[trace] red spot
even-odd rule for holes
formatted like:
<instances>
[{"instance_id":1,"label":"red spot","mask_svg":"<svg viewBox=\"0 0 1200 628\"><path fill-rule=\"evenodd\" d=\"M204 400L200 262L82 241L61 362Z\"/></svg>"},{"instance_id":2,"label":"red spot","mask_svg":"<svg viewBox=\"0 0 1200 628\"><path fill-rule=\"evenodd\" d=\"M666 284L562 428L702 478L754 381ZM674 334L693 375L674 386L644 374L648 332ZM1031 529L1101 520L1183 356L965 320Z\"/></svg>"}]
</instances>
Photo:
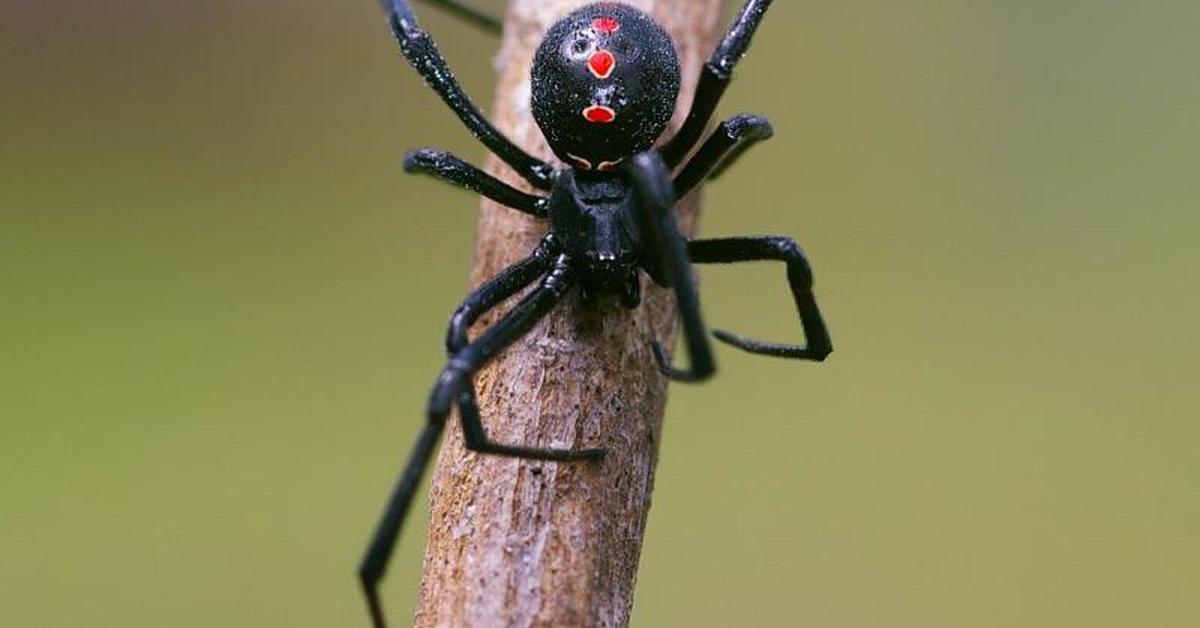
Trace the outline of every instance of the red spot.
<instances>
[{"instance_id":1,"label":"red spot","mask_svg":"<svg viewBox=\"0 0 1200 628\"><path fill-rule=\"evenodd\" d=\"M598 50L590 55L588 62L588 68L597 79L606 79L611 75L616 63L615 57L608 50Z\"/></svg>"},{"instance_id":2,"label":"red spot","mask_svg":"<svg viewBox=\"0 0 1200 628\"><path fill-rule=\"evenodd\" d=\"M589 122L601 124L606 124L615 121L616 113L612 108L601 105L591 105L583 110L582 114Z\"/></svg>"},{"instance_id":3,"label":"red spot","mask_svg":"<svg viewBox=\"0 0 1200 628\"><path fill-rule=\"evenodd\" d=\"M612 17L599 17L594 19L592 24L593 28L599 32L609 34L613 33L619 30L620 24L618 20Z\"/></svg>"}]
</instances>

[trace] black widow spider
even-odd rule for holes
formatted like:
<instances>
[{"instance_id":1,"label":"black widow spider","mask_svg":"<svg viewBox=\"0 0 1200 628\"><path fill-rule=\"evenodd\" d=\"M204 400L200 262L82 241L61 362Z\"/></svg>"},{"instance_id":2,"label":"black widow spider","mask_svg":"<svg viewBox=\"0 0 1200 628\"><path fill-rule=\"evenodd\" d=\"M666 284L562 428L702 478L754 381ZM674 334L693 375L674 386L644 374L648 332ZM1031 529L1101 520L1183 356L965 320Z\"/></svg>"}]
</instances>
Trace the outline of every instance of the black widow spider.
<instances>
[{"instance_id":1,"label":"black widow spider","mask_svg":"<svg viewBox=\"0 0 1200 628\"><path fill-rule=\"evenodd\" d=\"M783 261L807 344L803 346L763 342L716 330L717 339L756 354L820 361L831 352L830 339L813 296L811 271L801 248L790 238L772 236L685 240L676 227L672 212L675 203L704 179L720 173L751 145L772 136L772 128L762 116L738 115L722 122L685 164L683 159L697 144L771 0L748 0L704 67L691 109L678 133L657 148L651 148L672 117L680 85L680 67L670 36L647 15L615 1L591 4L569 14L551 27L537 50L532 69L532 113L552 150L569 167L557 168L529 156L495 129L467 97L406 0L383 0L403 55L479 140L544 195L533 195L517 190L449 153L432 149L413 150L405 159L405 171L429 174L550 223L549 232L531 254L480 286L453 312L445 342L450 359L436 381L426 408L427 420L370 543L359 572L375 627L386 626L377 590L407 512L452 406L459 408L466 447L479 452L551 461L600 460L604 449L538 449L490 442L484 429L475 397L473 374L529 330L576 285L586 299L612 293L626 309L640 305L640 271L675 293L690 364L687 368L674 368L657 341L652 346L660 370L670 379L694 382L710 377L715 365L690 272L690 264L770 260ZM484 313L541 278L536 288L475 341L468 341L468 329ZM429 1L496 32L500 23L451 0Z\"/></svg>"}]
</instances>

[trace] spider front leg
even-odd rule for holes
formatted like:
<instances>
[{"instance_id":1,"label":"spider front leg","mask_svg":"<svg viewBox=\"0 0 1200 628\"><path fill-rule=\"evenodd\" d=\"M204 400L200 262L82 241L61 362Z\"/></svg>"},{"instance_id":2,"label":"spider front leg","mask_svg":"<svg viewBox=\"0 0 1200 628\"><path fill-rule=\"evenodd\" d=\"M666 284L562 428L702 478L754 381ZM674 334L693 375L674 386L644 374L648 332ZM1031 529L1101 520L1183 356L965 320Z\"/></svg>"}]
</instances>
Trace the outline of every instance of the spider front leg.
<instances>
[{"instance_id":1,"label":"spider front leg","mask_svg":"<svg viewBox=\"0 0 1200 628\"><path fill-rule=\"evenodd\" d=\"M557 247L552 235L547 235L531 257L512 268L506 277L498 277L463 302L453 315L447 334L447 351L453 357L468 345L468 330L481 315L528 284L550 266ZM541 449L504 445L491 442L487 437L477 402L473 384L468 376L468 381L456 400L464 432L464 439L466 447L479 452L527 458L560 461L601 459L605 452L601 449L566 450L562 449Z\"/></svg>"},{"instance_id":2,"label":"spider front leg","mask_svg":"<svg viewBox=\"0 0 1200 628\"><path fill-rule=\"evenodd\" d=\"M445 11L479 28L492 34L499 35L502 31L502 21L455 0L424 0L428 3L439 7Z\"/></svg>"},{"instance_id":3,"label":"spider front leg","mask_svg":"<svg viewBox=\"0 0 1200 628\"><path fill-rule=\"evenodd\" d=\"M664 160L671 169L675 168L701 137L732 78L733 69L749 47L753 36L772 0L748 0L702 70L691 107L682 127L660 150Z\"/></svg>"},{"instance_id":4,"label":"spider front leg","mask_svg":"<svg viewBox=\"0 0 1200 628\"><path fill-rule=\"evenodd\" d=\"M813 282L811 269L802 250L791 238L776 236L761 236L695 240L688 242L687 251L693 263L729 263L764 260L778 260L786 263L788 280L798 312L806 340L805 346L765 342L746 338L721 330L715 330L714 335L724 342L753 353L789 358L823 361L832 350L831 340L812 291Z\"/></svg>"},{"instance_id":5,"label":"spider front leg","mask_svg":"<svg viewBox=\"0 0 1200 628\"><path fill-rule=\"evenodd\" d=\"M403 166L406 172L428 174L454 185L473 191L501 204L518 210L538 218L545 218L547 214L547 199L525 193L514 188L450 153L430 148L424 148L412 151L405 157Z\"/></svg>"},{"instance_id":6,"label":"spider front leg","mask_svg":"<svg viewBox=\"0 0 1200 628\"><path fill-rule=\"evenodd\" d=\"M646 241L647 271L656 282L673 288L691 364L686 370L672 367L659 341L652 342L652 347L661 372L672 380L693 382L705 380L715 371L715 364L700 310L699 300L692 278L686 243L675 225L672 210L675 200L669 171L657 152L651 151L634 156L628 167L634 186L634 212Z\"/></svg>"},{"instance_id":7,"label":"spider front leg","mask_svg":"<svg viewBox=\"0 0 1200 628\"><path fill-rule=\"evenodd\" d=\"M443 419L428 422L418 438L403 472L396 484L383 515L374 533L360 567L359 573L373 623L376 628L384 628L386 623L378 593L378 584L385 572L401 529L424 472L432 456L445 423ZM549 270L553 263L557 248L551 237L547 236L530 256L498 274L467 297L452 316L447 339L447 350L452 354L467 344L467 330L479 317L535 280Z\"/></svg>"},{"instance_id":8,"label":"spider front leg","mask_svg":"<svg viewBox=\"0 0 1200 628\"><path fill-rule=\"evenodd\" d=\"M425 81L455 113L477 139L515 170L519 174L537 188L547 191L552 185L554 171L550 166L526 153L515 145L490 124L465 93L453 75L430 35L421 28L407 0L387 0L384 4L389 13L390 25L404 55Z\"/></svg>"},{"instance_id":9,"label":"spider front leg","mask_svg":"<svg viewBox=\"0 0 1200 628\"><path fill-rule=\"evenodd\" d=\"M716 178L754 144L773 136L773 129L767 119L759 116L739 114L721 123L716 130L686 164L674 181L674 189L677 197L682 198L705 178Z\"/></svg>"},{"instance_id":10,"label":"spider front leg","mask_svg":"<svg viewBox=\"0 0 1200 628\"><path fill-rule=\"evenodd\" d=\"M455 350L449 362L437 380L427 406L427 417L432 422L444 421L454 400L458 402L463 423L466 448L485 453L552 461L596 460L602 458L605 452L601 449L585 449L535 448L494 443L487 438L475 400L472 377L507 347L520 338L548 313L574 283L574 274L565 255L560 255L553 268L538 287L478 339ZM449 337L452 347L461 344L472 316L468 314L453 322Z\"/></svg>"}]
</instances>

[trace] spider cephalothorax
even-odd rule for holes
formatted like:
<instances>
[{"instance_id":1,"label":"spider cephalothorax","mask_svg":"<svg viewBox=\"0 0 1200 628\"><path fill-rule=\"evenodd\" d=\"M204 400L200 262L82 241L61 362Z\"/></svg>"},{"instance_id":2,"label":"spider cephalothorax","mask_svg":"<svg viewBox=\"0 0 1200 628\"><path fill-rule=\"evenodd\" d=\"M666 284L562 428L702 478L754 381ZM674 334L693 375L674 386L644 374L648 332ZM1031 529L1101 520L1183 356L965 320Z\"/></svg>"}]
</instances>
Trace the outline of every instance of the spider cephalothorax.
<instances>
[{"instance_id":1,"label":"spider cephalothorax","mask_svg":"<svg viewBox=\"0 0 1200 628\"><path fill-rule=\"evenodd\" d=\"M680 84L680 69L675 49L668 34L646 14L626 5L611 2L585 6L557 22L547 33L535 55L532 73L532 113L548 142L560 159L582 170L611 170L623 159L649 148L666 127L674 110Z\"/></svg>"},{"instance_id":2,"label":"spider cephalothorax","mask_svg":"<svg viewBox=\"0 0 1200 628\"><path fill-rule=\"evenodd\" d=\"M718 340L753 353L805 360L822 361L831 350L830 340L812 291L812 275L805 254L792 239L780 236L734 237L686 240L675 226L674 203L704 180L714 178L753 144L772 135L771 125L760 116L736 115L722 122L700 143L716 107L771 0L748 0L702 70L695 96L681 129L659 147L652 148L671 118L680 87L679 61L669 36L647 14L615 2L594 3L568 15L550 28L534 57L531 110L550 147L568 167L556 167L531 156L490 125L456 81L427 32L421 29L407 0L382 0L404 56L478 139L538 192L525 193L444 151L421 148L405 159L405 170L433 175L545 222L547 232L535 250L473 291L453 313L445 340L449 359L435 383L426 407L426 423L359 569L375 628L386 626L377 590L404 519L452 408L458 408L466 448L484 453L558 462L598 460L605 456L604 442L573 448L536 448L490 441L475 396L474 375L529 330L574 289L588 305L607 293L629 308L638 307L643 276L673 291L690 365L674 368L657 340L650 344L661 373L674 380L701 381L714 373L715 363L691 273L692 264L782 261L807 344L801 345L766 342L713 330ZM524 290L524 298L476 338L470 339L467 332L481 316ZM500 23L452 0L428 0L496 32Z\"/></svg>"}]
</instances>

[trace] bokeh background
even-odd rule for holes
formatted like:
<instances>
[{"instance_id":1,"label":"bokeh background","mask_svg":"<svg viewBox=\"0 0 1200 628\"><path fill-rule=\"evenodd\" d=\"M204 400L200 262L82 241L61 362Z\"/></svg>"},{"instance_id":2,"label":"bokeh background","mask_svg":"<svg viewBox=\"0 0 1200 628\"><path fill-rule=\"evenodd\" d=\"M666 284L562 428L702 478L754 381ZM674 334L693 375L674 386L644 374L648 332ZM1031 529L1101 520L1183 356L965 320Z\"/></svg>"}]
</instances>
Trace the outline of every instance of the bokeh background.
<instances>
[{"instance_id":1,"label":"bokeh background","mask_svg":"<svg viewBox=\"0 0 1200 628\"><path fill-rule=\"evenodd\" d=\"M779 134L707 191L702 234L794 234L811 254L837 350L823 366L781 362L720 350L721 376L702 387L673 386L634 616L636 626L1013 627L1200 626L1200 396L1197 392L1200 122L1200 5L1192 1L778 1L721 109L768 114ZM440 364L443 321L465 291L477 199L430 181L402 176L398 161L406 148L434 143L482 162L483 153L402 62L373 1L5 2L0 43L0 625L16 627L366 626L353 569L419 422L423 397ZM704 270L702 292L710 322L783 340L798 333L780 267ZM495 41L426 8L423 14L470 92L488 103ZM415 598L423 531L406 535L384 590L395 617L407 616Z\"/></svg>"}]
</instances>

